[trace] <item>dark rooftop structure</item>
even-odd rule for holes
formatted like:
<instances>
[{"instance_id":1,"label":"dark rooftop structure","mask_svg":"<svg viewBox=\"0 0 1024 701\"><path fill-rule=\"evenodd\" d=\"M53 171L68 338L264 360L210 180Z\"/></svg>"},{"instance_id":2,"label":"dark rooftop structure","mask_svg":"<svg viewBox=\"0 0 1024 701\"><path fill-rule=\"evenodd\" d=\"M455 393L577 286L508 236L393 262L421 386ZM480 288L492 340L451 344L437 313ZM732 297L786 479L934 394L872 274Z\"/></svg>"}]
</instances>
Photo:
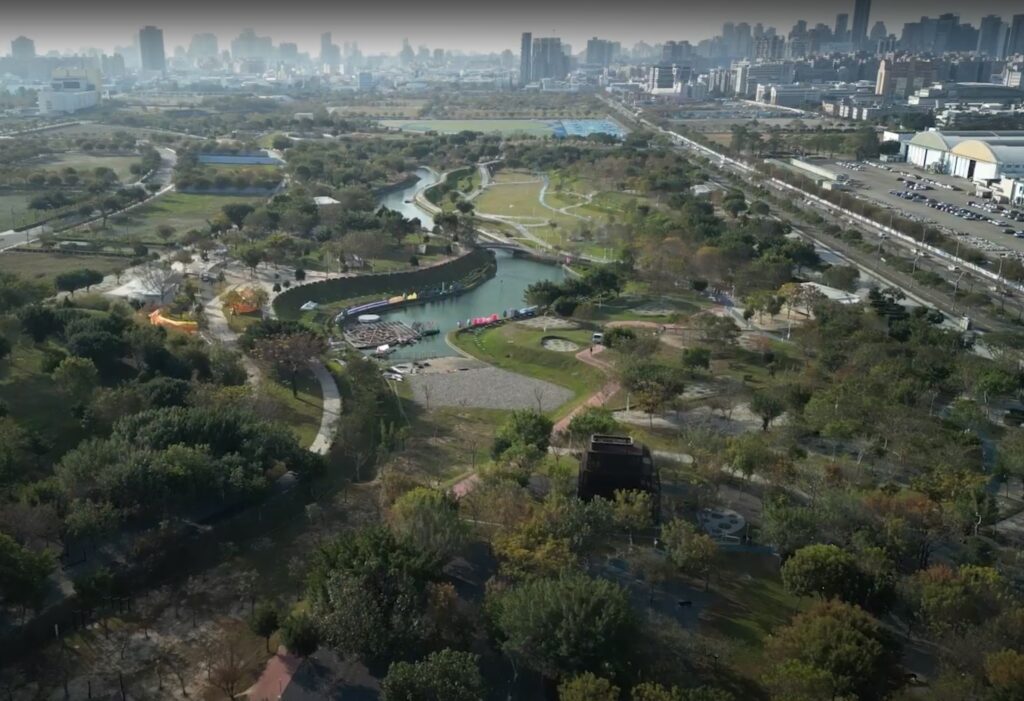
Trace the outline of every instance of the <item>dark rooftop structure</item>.
<instances>
[{"instance_id":1,"label":"dark rooftop structure","mask_svg":"<svg viewBox=\"0 0 1024 701\"><path fill-rule=\"evenodd\" d=\"M582 457L578 477L578 496L584 500L600 497L610 500L614 500L614 493L619 490L637 490L652 493L655 516L660 512L660 477L649 449L644 445L634 443L632 437L596 434L591 436L588 448Z\"/></svg>"}]
</instances>

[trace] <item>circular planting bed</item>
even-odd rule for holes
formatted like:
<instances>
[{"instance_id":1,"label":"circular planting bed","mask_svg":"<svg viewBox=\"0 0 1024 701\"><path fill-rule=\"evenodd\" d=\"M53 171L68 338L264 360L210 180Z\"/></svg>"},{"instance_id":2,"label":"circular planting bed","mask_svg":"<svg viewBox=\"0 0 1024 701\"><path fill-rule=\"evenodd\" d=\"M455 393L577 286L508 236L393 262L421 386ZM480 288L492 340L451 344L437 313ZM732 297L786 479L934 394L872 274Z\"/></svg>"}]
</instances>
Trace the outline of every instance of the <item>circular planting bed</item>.
<instances>
[{"instance_id":1,"label":"circular planting bed","mask_svg":"<svg viewBox=\"0 0 1024 701\"><path fill-rule=\"evenodd\" d=\"M579 325L571 320L552 316L540 316L538 317L530 318L517 322L523 326L529 328L545 330L570 330L579 328Z\"/></svg>"},{"instance_id":2,"label":"circular planting bed","mask_svg":"<svg viewBox=\"0 0 1024 701\"><path fill-rule=\"evenodd\" d=\"M746 525L745 518L735 510L724 508L717 509L703 509L699 515L699 519L706 532L713 537L736 536Z\"/></svg>"},{"instance_id":3,"label":"circular planting bed","mask_svg":"<svg viewBox=\"0 0 1024 701\"><path fill-rule=\"evenodd\" d=\"M568 339L555 336L547 336L541 339L541 345L544 349L559 352L575 352L579 350L581 346L577 343Z\"/></svg>"}]
</instances>

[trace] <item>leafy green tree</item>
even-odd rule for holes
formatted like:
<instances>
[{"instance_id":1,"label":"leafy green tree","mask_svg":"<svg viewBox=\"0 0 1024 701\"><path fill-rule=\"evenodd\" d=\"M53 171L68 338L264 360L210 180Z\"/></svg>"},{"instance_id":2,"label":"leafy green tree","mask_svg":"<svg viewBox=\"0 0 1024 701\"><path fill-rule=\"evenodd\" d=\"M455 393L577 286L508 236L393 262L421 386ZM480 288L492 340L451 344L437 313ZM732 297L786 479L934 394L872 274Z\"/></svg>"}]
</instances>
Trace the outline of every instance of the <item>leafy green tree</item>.
<instances>
[{"instance_id":1,"label":"leafy green tree","mask_svg":"<svg viewBox=\"0 0 1024 701\"><path fill-rule=\"evenodd\" d=\"M277 607L270 602L264 601L256 606L249 620L249 626L253 633L264 638L267 652L270 652L269 639L278 629L280 625L279 615Z\"/></svg>"},{"instance_id":2,"label":"leafy green tree","mask_svg":"<svg viewBox=\"0 0 1024 701\"><path fill-rule=\"evenodd\" d=\"M326 348L324 339L316 333L302 332L292 334L273 336L260 341L255 350L256 356L273 364L277 370L288 379L294 397L298 398L298 382L299 374L308 367L310 361L319 357Z\"/></svg>"},{"instance_id":3,"label":"leafy green tree","mask_svg":"<svg viewBox=\"0 0 1024 701\"><path fill-rule=\"evenodd\" d=\"M615 490L611 509L613 523L618 527L627 531L631 544L634 532L649 528L653 525L654 511L651 493L637 490Z\"/></svg>"},{"instance_id":4,"label":"leafy green tree","mask_svg":"<svg viewBox=\"0 0 1024 701\"><path fill-rule=\"evenodd\" d=\"M867 597L869 586L866 580L866 575L859 569L856 557L834 545L817 544L804 547L796 551L793 556L786 560L781 569L783 583L787 590L798 596L817 596L822 599L840 598L844 601L863 605Z\"/></svg>"},{"instance_id":5,"label":"leafy green tree","mask_svg":"<svg viewBox=\"0 0 1024 701\"><path fill-rule=\"evenodd\" d=\"M587 407L572 416L567 428L568 433L574 444L581 445L595 434L611 434L616 432L618 425L610 411L602 407Z\"/></svg>"},{"instance_id":6,"label":"leafy green tree","mask_svg":"<svg viewBox=\"0 0 1024 701\"><path fill-rule=\"evenodd\" d=\"M837 601L819 602L809 610L796 616L791 623L776 630L768 639L765 646L766 656L771 666L765 680L775 698L851 698L867 700L881 698L892 685L898 668L899 656L898 646L888 633L870 616L858 607Z\"/></svg>"},{"instance_id":7,"label":"leafy green tree","mask_svg":"<svg viewBox=\"0 0 1024 701\"><path fill-rule=\"evenodd\" d=\"M545 454L549 445L553 423L551 419L534 410L519 410L513 412L511 416L498 430L495 435L491 451L494 458L501 456L508 448L517 443L529 446L533 446Z\"/></svg>"},{"instance_id":8,"label":"leafy green tree","mask_svg":"<svg viewBox=\"0 0 1024 701\"><path fill-rule=\"evenodd\" d=\"M75 356L68 356L62 360L53 373L53 379L61 389L73 401L77 403L83 403L87 401L98 386L99 378L98 370L92 360Z\"/></svg>"},{"instance_id":9,"label":"leafy green tree","mask_svg":"<svg viewBox=\"0 0 1024 701\"><path fill-rule=\"evenodd\" d=\"M530 580L489 596L488 607L503 652L530 668L552 679L562 679L590 671L612 678L626 671L628 651L634 639L637 624L626 593L622 588L610 582L573 573L554 579Z\"/></svg>"},{"instance_id":10,"label":"leafy green tree","mask_svg":"<svg viewBox=\"0 0 1024 701\"><path fill-rule=\"evenodd\" d=\"M673 519L662 528L662 541L670 561L686 573L704 579L707 588L711 571L718 549L714 539L704 533L699 532L694 525L681 519Z\"/></svg>"},{"instance_id":11,"label":"leafy green tree","mask_svg":"<svg viewBox=\"0 0 1024 701\"><path fill-rule=\"evenodd\" d=\"M0 595L7 604L36 609L40 608L46 596L48 579L55 566L55 559L49 551L34 551L20 545L8 535L0 533Z\"/></svg>"},{"instance_id":12,"label":"leafy green tree","mask_svg":"<svg viewBox=\"0 0 1024 701\"><path fill-rule=\"evenodd\" d=\"M703 347L696 346L683 349L682 362L684 366L690 369L702 369L706 370L710 367L711 355L710 349Z\"/></svg>"},{"instance_id":13,"label":"leafy green tree","mask_svg":"<svg viewBox=\"0 0 1024 701\"><path fill-rule=\"evenodd\" d=\"M241 228L247 216L254 211L253 207L247 204L241 203L231 203L223 206L221 211L232 225L238 228Z\"/></svg>"},{"instance_id":14,"label":"leafy green tree","mask_svg":"<svg viewBox=\"0 0 1024 701\"><path fill-rule=\"evenodd\" d=\"M391 665L382 683L383 701L479 701L485 696L485 684L479 669L479 658L475 654L447 649L433 653L416 663L396 662Z\"/></svg>"},{"instance_id":15,"label":"leafy green tree","mask_svg":"<svg viewBox=\"0 0 1024 701\"><path fill-rule=\"evenodd\" d=\"M0 336L0 360L2 360L9 356L12 350L12 346L9 340L4 336Z\"/></svg>"},{"instance_id":16,"label":"leafy green tree","mask_svg":"<svg viewBox=\"0 0 1024 701\"><path fill-rule=\"evenodd\" d=\"M466 534L466 529L459 516L457 503L446 493L420 486L404 494L396 500L391 509L391 526L396 534L412 543L423 552L436 559L439 564L446 562L463 544Z\"/></svg>"},{"instance_id":17,"label":"leafy green tree","mask_svg":"<svg viewBox=\"0 0 1024 701\"><path fill-rule=\"evenodd\" d=\"M620 697L620 689L608 680L594 675L589 672L585 673L562 682L558 688L558 695L559 701L618 701Z\"/></svg>"},{"instance_id":18,"label":"leafy green tree","mask_svg":"<svg viewBox=\"0 0 1024 701\"><path fill-rule=\"evenodd\" d=\"M995 568L966 565L956 569L941 564L916 573L910 587L910 597L920 619L935 633L961 633L970 627L995 618L1009 603L1009 591L1007 582Z\"/></svg>"},{"instance_id":19,"label":"leafy green tree","mask_svg":"<svg viewBox=\"0 0 1024 701\"><path fill-rule=\"evenodd\" d=\"M289 652L304 659L314 654L320 645L320 631L314 619L308 614L304 612L297 612L289 615L280 624L282 642Z\"/></svg>"},{"instance_id":20,"label":"leafy green tree","mask_svg":"<svg viewBox=\"0 0 1024 701\"><path fill-rule=\"evenodd\" d=\"M40 343L50 336L59 332L64 327L63 323L51 307L38 304L34 304L23 308L19 311L18 316L23 331L31 337L36 343Z\"/></svg>"},{"instance_id":21,"label":"leafy green tree","mask_svg":"<svg viewBox=\"0 0 1024 701\"><path fill-rule=\"evenodd\" d=\"M786 409L786 404L782 395L773 388L769 388L755 392L752 398L750 407L752 411L760 417L762 421L762 431L767 431L773 421L783 414Z\"/></svg>"}]
</instances>

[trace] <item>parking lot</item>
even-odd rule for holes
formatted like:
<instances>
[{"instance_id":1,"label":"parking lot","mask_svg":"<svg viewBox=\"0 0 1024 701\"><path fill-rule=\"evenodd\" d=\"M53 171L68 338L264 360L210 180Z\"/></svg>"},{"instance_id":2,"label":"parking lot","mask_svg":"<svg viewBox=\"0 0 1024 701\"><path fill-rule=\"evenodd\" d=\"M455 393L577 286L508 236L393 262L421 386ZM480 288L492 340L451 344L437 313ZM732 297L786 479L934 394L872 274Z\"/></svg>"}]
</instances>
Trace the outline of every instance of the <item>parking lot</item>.
<instances>
[{"instance_id":1,"label":"parking lot","mask_svg":"<svg viewBox=\"0 0 1024 701\"><path fill-rule=\"evenodd\" d=\"M975 196L973 183L967 180L927 172L907 163L873 164L834 161L820 164L838 175L847 175L852 192L861 197L865 197L893 210L897 214L964 238L964 242L993 255L1007 254L1024 260L1024 207L1011 208L1003 204L998 210L993 202Z\"/></svg>"}]
</instances>

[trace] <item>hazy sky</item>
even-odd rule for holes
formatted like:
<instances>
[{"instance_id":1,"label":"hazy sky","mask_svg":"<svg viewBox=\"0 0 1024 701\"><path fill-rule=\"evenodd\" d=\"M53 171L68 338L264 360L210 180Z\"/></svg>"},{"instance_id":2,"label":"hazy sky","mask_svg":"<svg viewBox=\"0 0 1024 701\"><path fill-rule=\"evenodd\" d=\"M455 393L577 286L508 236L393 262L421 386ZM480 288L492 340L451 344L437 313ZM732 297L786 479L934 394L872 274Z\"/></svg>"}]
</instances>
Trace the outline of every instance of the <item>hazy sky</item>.
<instances>
[{"instance_id":1,"label":"hazy sky","mask_svg":"<svg viewBox=\"0 0 1024 701\"><path fill-rule=\"evenodd\" d=\"M335 0L166 0L156 3L133 0L5 0L0 13L0 55L8 52L10 40L21 33L34 39L39 52L90 47L109 49L116 45L128 45L140 26L151 23L163 28L169 55L175 45L186 45L193 32L216 31L224 48L242 27L253 27L259 34L272 36L275 42L296 41L302 50L318 52L320 32L332 30L335 43L356 40L364 53L397 52L404 36L416 45L486 52L507 49L518 52L520 31L532 31L535 36L556 35L581 50L587 38L594 35L621 41L627 47L640 40L654 43L670 39L698 40L719 32L723 21L763 22L787 31L797 19L833 24L837 12L853 12L853 0L738 0L713 3L703 0L633 0L609 6L601 0L514 0L510 3L491 0L398 0L358 3L354 7ZM875 0L870 21L884 20L890 32L899 33L904 22L944 12L959 12L962 21L976 23L983 14L998 14L1007 18L1024 10L1021 0L980 0L971 3L942 0Z\"/></svg>"}]
</instances>

